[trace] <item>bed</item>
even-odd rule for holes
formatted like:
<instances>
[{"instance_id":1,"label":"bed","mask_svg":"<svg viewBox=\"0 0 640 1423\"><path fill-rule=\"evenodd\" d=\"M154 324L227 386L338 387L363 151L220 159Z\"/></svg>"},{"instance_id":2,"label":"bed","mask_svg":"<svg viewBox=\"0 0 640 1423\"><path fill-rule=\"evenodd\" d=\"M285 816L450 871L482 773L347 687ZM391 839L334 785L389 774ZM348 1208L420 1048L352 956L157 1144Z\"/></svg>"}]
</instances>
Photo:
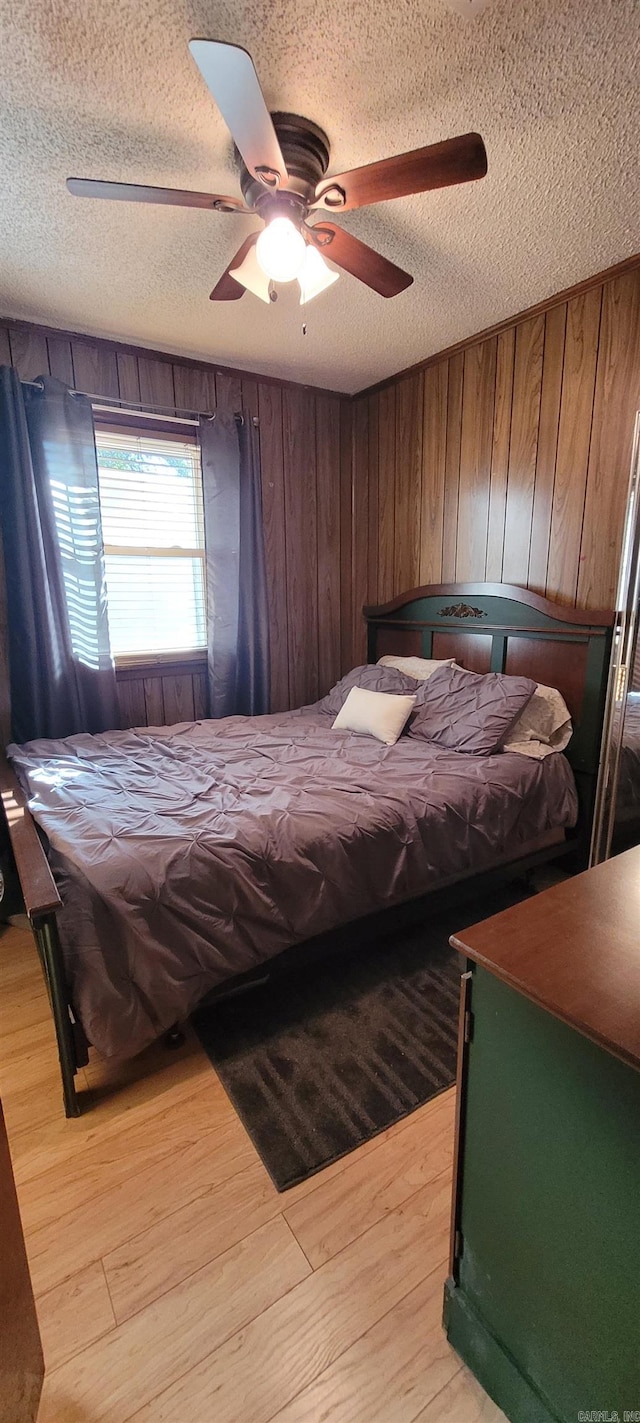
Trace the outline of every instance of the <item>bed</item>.
<instances>
[{"instance_id":1,"label":"bed","mask_svg":"<svg viewBox=\"0 0 640 1423\"><path fill-rule=\"evenodd\" d=\"M49 984L59 1047L66 1113L75 1116L81 1107L72 1079L89 1042L107 1056L130 1056L184 1017L212 990L299 945L466 880L478 881L497 868L517 868L570 851L579 856L588 842L610 647L611 617L561 608L525 590L499 585L447 585L413 590L383 607L366 609L369 663L386 653L455 659L469 670L523 673L562 691L577 726L567 753L539 761L509 753L474 758L405 737L389 748L367 737L331 731L333 717L321 703L289 713L80 737L12 749L12 766L3 766L3 800L22 888Z\"/></svg>"}]
</instances>

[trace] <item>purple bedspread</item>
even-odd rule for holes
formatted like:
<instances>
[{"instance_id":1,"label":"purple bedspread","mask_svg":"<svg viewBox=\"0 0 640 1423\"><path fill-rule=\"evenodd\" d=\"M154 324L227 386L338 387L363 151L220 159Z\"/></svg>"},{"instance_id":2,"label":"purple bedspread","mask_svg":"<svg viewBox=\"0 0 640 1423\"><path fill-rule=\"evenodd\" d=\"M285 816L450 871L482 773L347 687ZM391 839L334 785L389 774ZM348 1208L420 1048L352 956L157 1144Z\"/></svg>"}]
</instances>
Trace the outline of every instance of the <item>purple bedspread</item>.
<instances>
[{"instance_id":1,"label":"purple bedspread","mask_svg":"<svg viewBox=\"0 0 640 1423\"><path fill-rule=\"evenodd\" d=\"M10 747L10 757L28 793L31 811L48 839L51 865L64 902L59 925L72 1000L90 1042L106 1056L132 1056L176 1021L186 1017L205 994L228 977L252 968L294 943L483 868L501 856L515 858L521 845L552 828L574 824L577 805L572 773L562 754L539 761L512 754L473 758L405 736L392 748L368 737L330 730L332 717L313 707L286 714L183 724L169 728L81 736Z\"/></svg>"}]
</instances>

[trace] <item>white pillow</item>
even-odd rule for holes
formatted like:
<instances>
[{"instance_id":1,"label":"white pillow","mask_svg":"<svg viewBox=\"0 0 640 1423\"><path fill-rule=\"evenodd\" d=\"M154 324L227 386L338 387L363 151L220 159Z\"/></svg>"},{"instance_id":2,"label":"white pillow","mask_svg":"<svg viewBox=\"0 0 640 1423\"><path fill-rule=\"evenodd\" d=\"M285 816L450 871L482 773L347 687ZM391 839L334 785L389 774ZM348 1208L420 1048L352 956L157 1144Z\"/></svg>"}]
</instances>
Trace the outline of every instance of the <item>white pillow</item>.
<instances>
[{"instance_id":1,"label":"white pillow","mask_svg":"<svg viewBox=\"0 0 640 1423\"><path fill-rule=\"evenodd\" d=\"M408 657L386 655L378 659L378 665L390 666L419 681L428 679L436 669L442 666L448 666L455 665L455 657L441 660L427 659L412 656Z\"/></svg>"},{"instance_id":2,"label":"white pillow","mask_svg":"<svg viewBox=\"0 0 640 1423\"><path fill-rule=\"evenodd\" d=\"M411 695L400 695L370 691L360 687L352 687L342 707L332 725L332 729L342 729L373 736L387 745L394 745L403 729L416 702L416 697Z\"/></svg>"},{"instance_id":3,"label":"white pillow","mask_svg":"<svg viewBox=\"0 0 640 1423\"><path fill-rule=\"evenodd\" d=\"M572 735L573 728L569 710L560 693L555 689L538 684L534 694L509 733L509 741L503 746L503 750L542 759L551 754L565 749Z\"/></svg>"}]
</instances>

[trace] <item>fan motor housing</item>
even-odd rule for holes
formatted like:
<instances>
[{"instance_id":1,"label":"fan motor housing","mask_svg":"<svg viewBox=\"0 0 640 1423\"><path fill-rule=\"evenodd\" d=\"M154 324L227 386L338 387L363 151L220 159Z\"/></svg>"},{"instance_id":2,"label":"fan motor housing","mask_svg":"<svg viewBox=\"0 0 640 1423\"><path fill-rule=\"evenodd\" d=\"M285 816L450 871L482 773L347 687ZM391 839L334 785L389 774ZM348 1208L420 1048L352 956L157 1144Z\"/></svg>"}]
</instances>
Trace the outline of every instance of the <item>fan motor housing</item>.
<instances>
[{"instance_id":1,"label":"fan motor housing","mask_svg":"<svg viewBox=\"0 0 640 1423\"><path fill-rule=\"evenodd\" d=\"M313 201L317 185L325 175L329 163L330 149L328 137L319 126L304 117L286 113L272 113L272 118L287 170L287 180L279 187L266 186L247 170L236 150L240 175L240 185L247 206L257 208L264 204L265 199L272 203L279 193L289 195L302 206L306 207Z\"/></svg>"}]
</instances>

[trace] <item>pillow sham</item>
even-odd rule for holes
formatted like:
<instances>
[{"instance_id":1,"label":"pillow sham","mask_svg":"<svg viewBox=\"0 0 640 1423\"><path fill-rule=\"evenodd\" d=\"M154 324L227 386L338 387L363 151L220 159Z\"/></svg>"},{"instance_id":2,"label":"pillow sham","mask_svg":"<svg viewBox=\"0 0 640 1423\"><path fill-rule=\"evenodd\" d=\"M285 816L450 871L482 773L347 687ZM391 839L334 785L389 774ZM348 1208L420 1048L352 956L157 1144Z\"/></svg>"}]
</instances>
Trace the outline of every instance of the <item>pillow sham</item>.
<instances>
[{"instance_id":1,"label":"pillow sham","mask_svg":"<svg viewBox=\"0 0 640 1423\"><path fill-rule=\"evenodd\" d=\"M530 679L496 673L478 674L455 666L439 668L420 689L417 709L410 728L410 735L431 741L446 748L478 756L490 755L500 749L515 722L536 691L536 683Z\"/></svg>"},{"instance_id":2,"label":"pillow sham","mask_svg":"<svg viewBox=\"0 0 640 1423\"><path fill-rule=\"evenodd\" d=\"M406 657L386 655L378 659L378 665L392 667L413 678L418 681L427 680L439 667L455 665L455 658L441 659L427 659L415 656Z\"/></svg>"},{"instance_id":3,"label":"pillow sham","mask_svg":"<svg viewBox=\"0 0 640 1423\"><path fill-rule=\"evenodd\" d=\"M359 686L351 688L342 707L332 725L332 729L340 729L373 736L385 744L391 746L397 741L413 709L416 700L415 695L397 695L368 690Z\"/></svg>"},{"instance_id":4,"label":"pillow sham","mask_svg":"<svg viewBox=\"0 0 640 1423\"><path fill-rule=\"evenodd\" d=\"M340 680L318 704L318 709L335 715L339 712L352 688L359 687L382 693L401 694L413 694L416 690L415 680L396 669L376 664L365 664L352 669L340 679Z\"/></svg>"},{"instance_id":5,"label":"pillow sham","mask_svg":"<svg viewBox=\"0 0 640 1423\"><path fill-rule=\"evenodd\" d=\"M542 760L550 754L564 750L571 739L573 727L568 707L559 691L537 683L535 693L509 732L509 738L502 749Z\"/></svg>"}]
</instances>

